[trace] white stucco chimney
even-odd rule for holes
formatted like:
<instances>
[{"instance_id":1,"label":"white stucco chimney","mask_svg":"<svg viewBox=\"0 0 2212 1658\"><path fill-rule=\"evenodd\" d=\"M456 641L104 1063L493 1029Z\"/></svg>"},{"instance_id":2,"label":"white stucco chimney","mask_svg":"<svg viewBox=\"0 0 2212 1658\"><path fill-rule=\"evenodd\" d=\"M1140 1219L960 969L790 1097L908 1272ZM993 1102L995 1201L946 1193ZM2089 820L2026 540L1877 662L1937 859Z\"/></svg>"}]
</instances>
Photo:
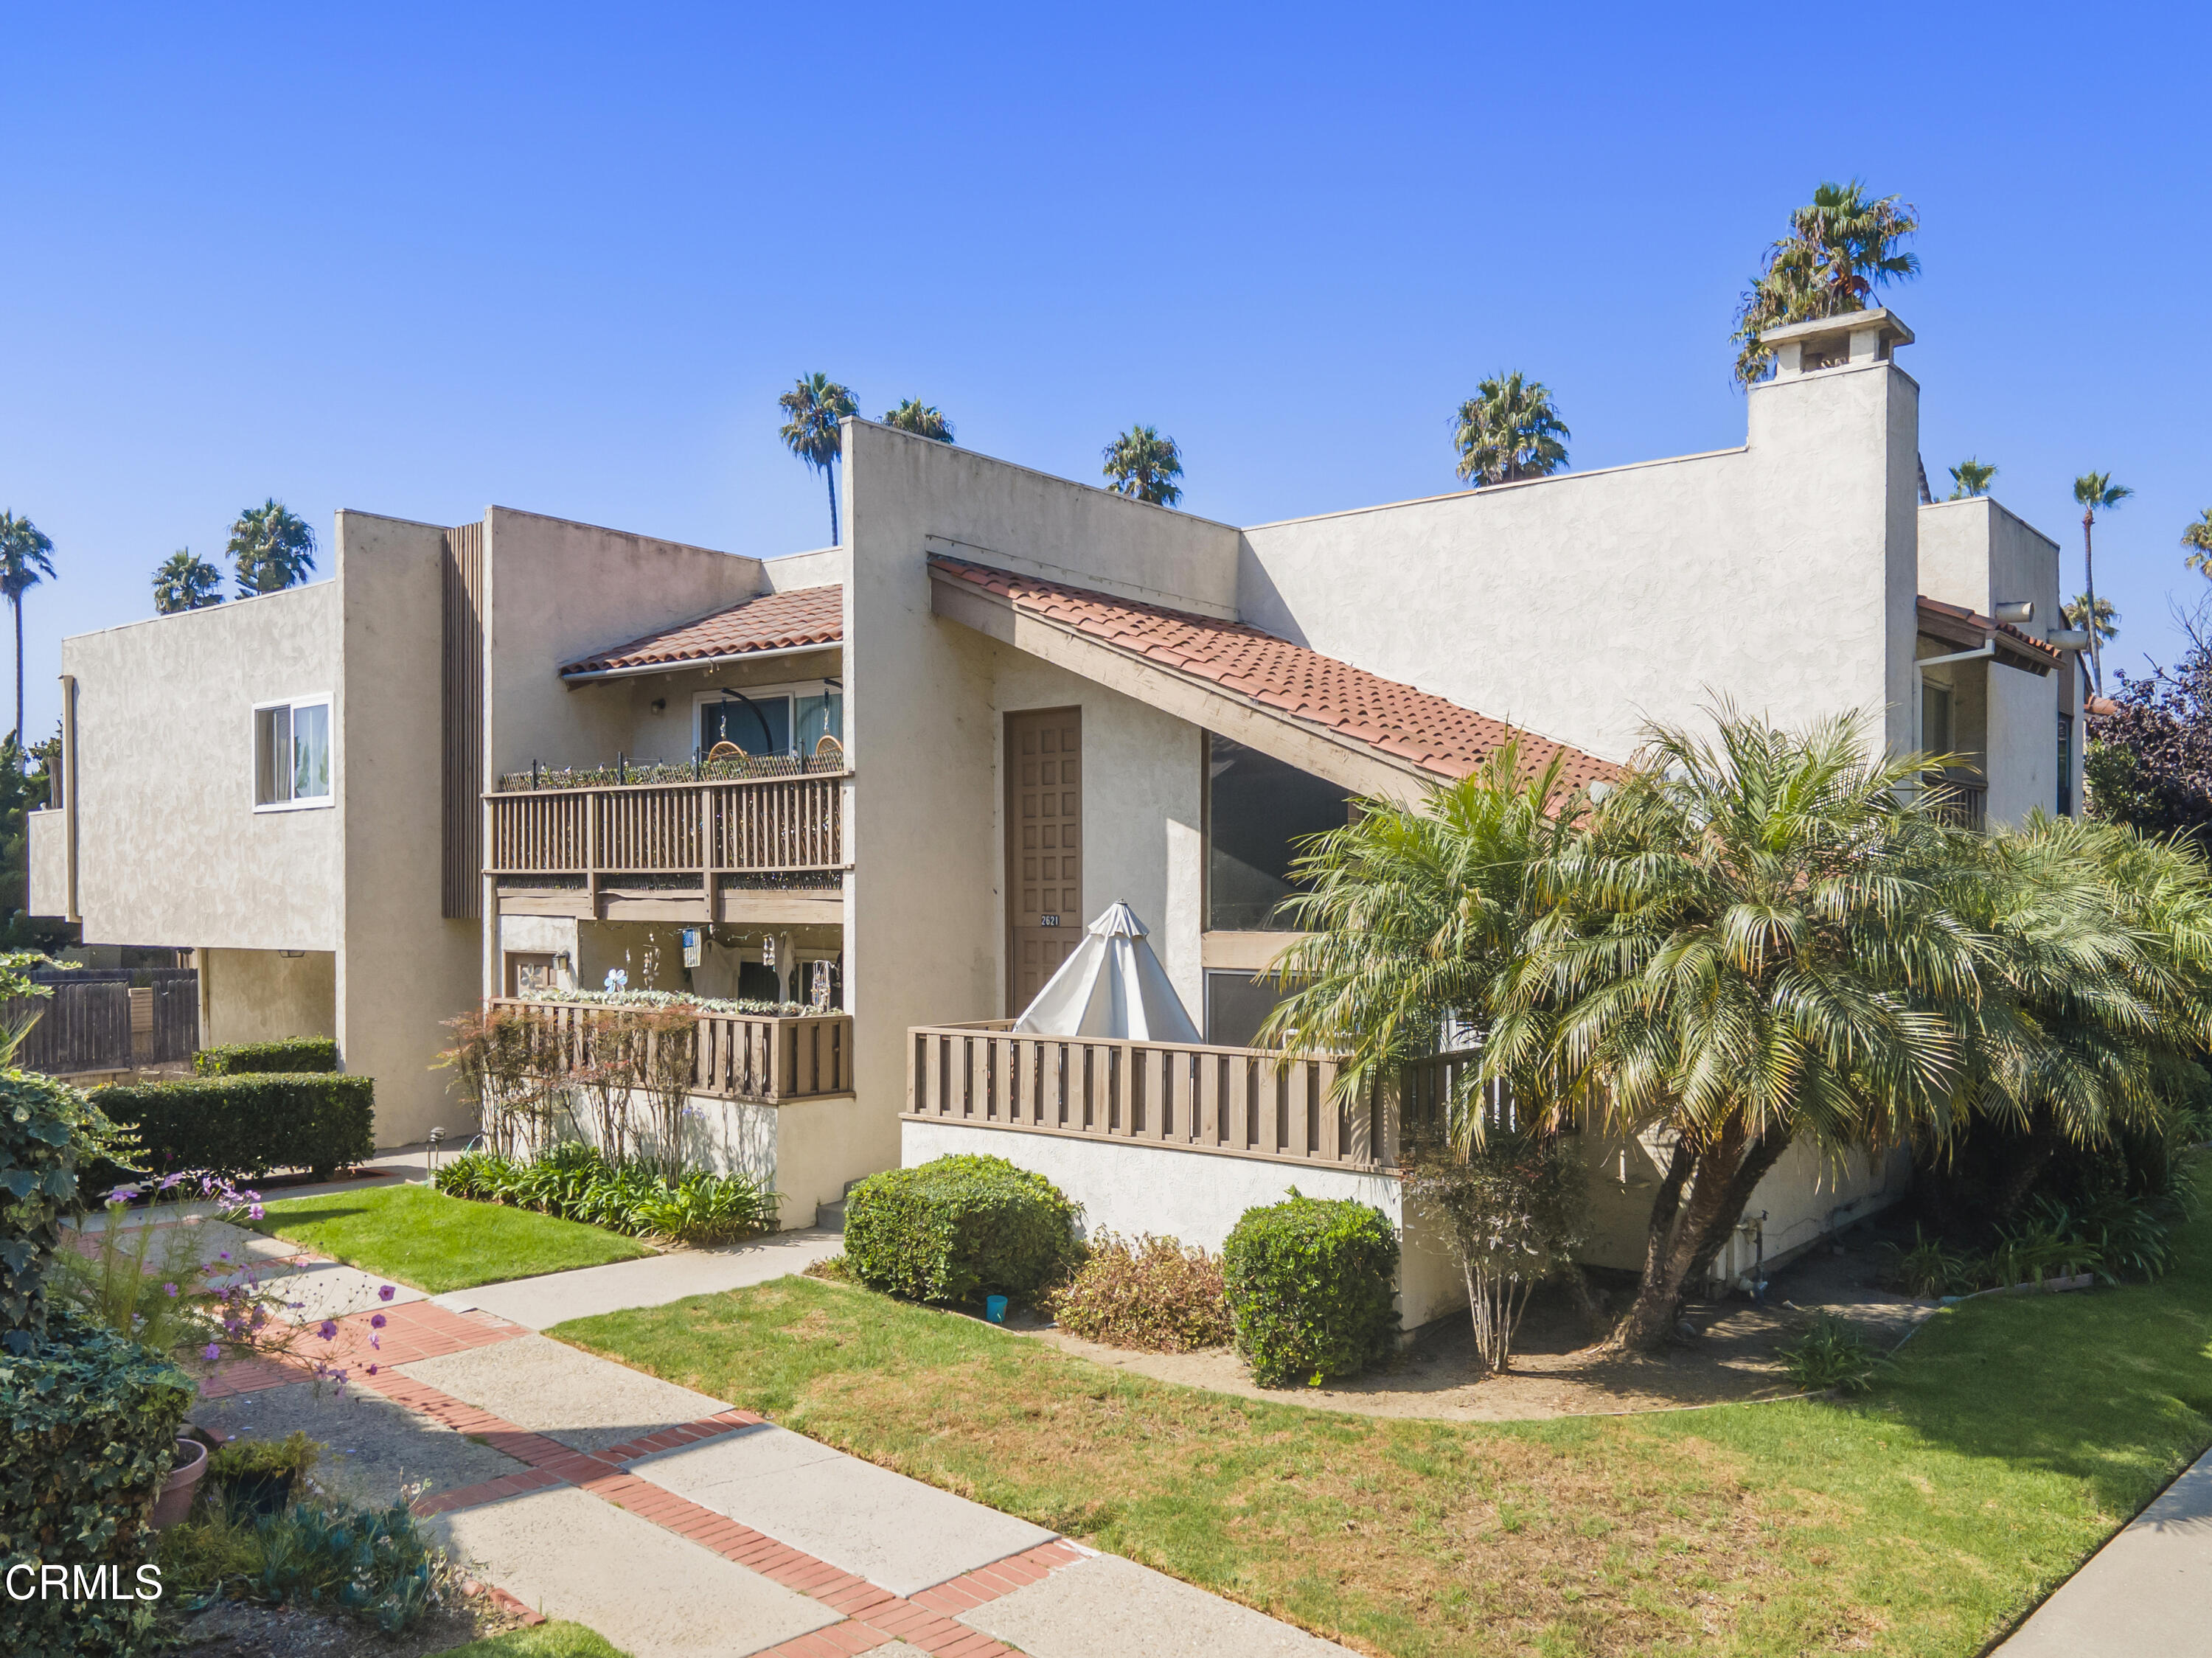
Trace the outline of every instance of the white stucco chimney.
<instances>
[{"instance_id":1,"label":"white stucco chimney","mask_svg":"<svg viewBox=\"0 0 2212 1658\"><path fill-rule=\"evenodd\" d=\"M1844 365L1856 367L1890 360L1894 347L1914 343L1914 333L1888 309L1879 308L1786 325L1763 332L1760 343L1774 349L1777 379L1790 379Z\"/></svg>"}]
</instances>

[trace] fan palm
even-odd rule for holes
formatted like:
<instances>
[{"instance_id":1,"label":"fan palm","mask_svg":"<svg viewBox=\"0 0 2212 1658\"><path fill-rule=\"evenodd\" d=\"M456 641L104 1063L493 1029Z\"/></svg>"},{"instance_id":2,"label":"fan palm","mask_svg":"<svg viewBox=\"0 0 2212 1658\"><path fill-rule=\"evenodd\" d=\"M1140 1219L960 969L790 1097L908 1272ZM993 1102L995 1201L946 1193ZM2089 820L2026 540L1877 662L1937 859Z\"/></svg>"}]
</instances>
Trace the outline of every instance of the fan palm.
<instances>
[{"instance_id":1,"label":"fan palm","mask_svg":"<svg viewBox=\"0 0 2212 1658\"><path fill-rule=\"evenodd\" d=\"M849 390L817 373L801 377L791 390L781 394L777 401L787 417L778 434L794 455L825 477L830 499L831 544L840 544L835 468L842 454L841 418L858 412Z\"/></svg>"},{"instance_id":2,"label":"fan palm","mask_svg":"<svg viewBox=\"0 0 2212 1658\"><path fill-rule=\"evenodd\" d=\"M1986 495L1998 469L1995 465L1979 463L1978 459L1970 458L1948 470L1955 487L1948 499L1956 501Z\"/></svg>"},{"instance_id":3,"label":"fan palm","mask_svg":"<svg viewBox=\"0 0 2212 1658\"><path fill-rule=\"evenodd\" d=\"M244 510L231 527L226 550L233 560L240 598L283 591L305 581L314 566L315 537L309 525L272 497L261 507Z\"/></svg>"},{"instance_id":4,"label":"fan palm","mask_svg":"<svg viewBox=\"0 0 2212 1658\"><path fill-rule=\"evenodd\" d=\"M222 604L221 574L214 565L193 556L188 547L177 550L153 574L154 603L158 614L168 615Z\"/></svg>"},{"instance_id":5,"label":"fan palm","mask_svg":"<svg viewBox=\"0 0 2212 1658\"><path fill-rule=\"evenodd\" d=\"M2212 578L2212 507L2209 507L2201 513L2199 519L2188 525L2182 533L2180 543L2190 550L2185 561L2187 566Z\"/></svg>"},{"instance_id":6,"label":"fan palm","mask_svg":"<svg viewBox=\"0 0 2212 1658\"><path fill-rule=\"evenodd\" d=\"M1171 507L1179 501L1182 489L1177 482L1183 471L1181 452L1173 438L1163 436L1153 426L1138 425L1118 435L1103 451L1103 475L1113 481L1109 486L1114 491L1157 505Z\"/></svg>"},{"instance_id":7,"label":"fan palm","mask_svg":"<svg viewBox=\"0 0 2212 1658\"><path fill-rule=\"evenodd\" d=\"M927 438L948 444L954 441L952 425L937 408L910 398L902 401L884 416L884 424Z\"/></svg>"},{"instance_id":8,"label":"fan palm","mask_svg":"<svg viewBox=\"0 0 2212 1658\"><path fill-rule=\"evenodd\" d=\"M2109 474L2092 472L2079 476L2073 484L2074 501L2083 508L2082 525L2084 535L2086 615L2101 616L2094 590L2094 572L2093 528L2098 513L2114 510L2135 492L2129 487L2112 483ZM2093 627L2090 636L2093 680L2098 693L2102 695L2100 644L2098 630Z\"/></svg>"},{"instance_id":9,"label":"fan palm","mask_svg":"<svg viewBox=\"0 0 2212 1658\"><path fill-rule=\"evenodd\" d=\"M23 683L22 602L25 593L43 579L54 579L55 573L51 560L53 543L27 519L8 511L0 512L0 593L4 593L13 613L15 647L15 732L20 755L22 732L24 696Z\"/></svg>"},{"instance_id":10,"label":"fan palm","mask_svg":"<svg viewBox=\"0 0 2212 1658\"><path fill-rule=\"evenodd\" d=\"M1894 195L1869 201L1862 180L1843 185L1823 181L1816 189L1812 203L1790 213L1790 234L1770 246L1761 270L1741 300L1734 339L1741 348L1735 372L1740 382L1748 386L1765 377L1772 355L1761 343L1762 334L1785 325L1863 310L1874 288L1919 274L1919 260L1898 245L1920 228L1917 210Z\"/></svg>"},{"instance_id":11,"label":"fan palm","mask_svg":"<svg viewBox=\"0 0 2212 1658\"><path fill-rule=\"evenodd\" d=\"M1564 440L1572 435L1560 418L1547 387L1516 372L1479 381L1476 396L1462 403L1454 416L1458 476L1480 487L1548 475L1566 465L1567 452Z\"/></svg>"},{"instance_id":12,"label":"fan palm","mask_svg":"<svg viewBox=\"0 0 2212 1658\"><path fill-rule=\"evenodd\" d=\"M2110 599L2099 598L2093 602L2095 621L2094 637L2100 642L2108 642L2117 635L2120 617ZM2093 603L2086 593L2062 605L2062 615L2068 627L2076 629L2088 629Z\"/></svg>"}]
</instances>

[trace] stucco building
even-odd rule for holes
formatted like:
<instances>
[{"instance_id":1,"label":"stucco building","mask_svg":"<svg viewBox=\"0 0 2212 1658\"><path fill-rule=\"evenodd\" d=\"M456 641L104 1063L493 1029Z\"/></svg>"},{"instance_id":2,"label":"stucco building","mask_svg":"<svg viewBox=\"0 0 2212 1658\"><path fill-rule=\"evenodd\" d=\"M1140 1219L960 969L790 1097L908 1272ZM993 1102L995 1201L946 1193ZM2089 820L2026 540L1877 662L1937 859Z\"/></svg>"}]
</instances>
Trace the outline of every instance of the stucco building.
<instances>
[{"instance_id":1,"label":"stucco building","mask_svg":"<svg viewBox=\"0 0 2212 1658\"><path fill-rule=\"evenodd\" d=\"M378 1081L380 1139L405 1142L458 1115L431 1064L443 1019L483 996L604 981L767 999L826 994L843 1011L834 1055L807 1049L802 1088L788 1032L736 1031L720 1077L729 1153L771 1172L797 1224L859 1174L951 1148L994 1149L1050 1171L1106 1224L1214 1244L1248 1200L1341 1187L1395 1207L1386 1125L1324 1109L1325 1076L1273 1071L1236 1055L1265 1014L1291 840L1343 817L1347 794L1416 799L1516 735L1590 777L1629 757L1647 720L1698 722L1717 697L1785 723L1868 709L1893 747L1955 750L1959 809L2000 823L2079 799L2077 636L2061 633L2057 546L1992 501L1923 501L1915 383L1893 358L1911 332L1882 310L1780 332L1778 375L1750 391L1741 447L1249 527L1218 524L855 419L845 423L842 546L767 562L497 508L459 529L341 513L331 582L67 641L64 803L32 824L33 907L82 919L85 937L197 950L210 1040L319 1031ZM1091 914L1117 898L1134 907L1207 1045L1170 1055L1111 1054L1072 1119L1073 1072L982 1027L1019 1009ZM1806 1152L1769 1176L1769 1257L1880 1196L1885 1169L1820 1170ZM1633 1243L1649 1153L1599 1147L1617 1233ZM720 744L784 762L744 778L702 762Z\"/></svg>"}]
</instances>

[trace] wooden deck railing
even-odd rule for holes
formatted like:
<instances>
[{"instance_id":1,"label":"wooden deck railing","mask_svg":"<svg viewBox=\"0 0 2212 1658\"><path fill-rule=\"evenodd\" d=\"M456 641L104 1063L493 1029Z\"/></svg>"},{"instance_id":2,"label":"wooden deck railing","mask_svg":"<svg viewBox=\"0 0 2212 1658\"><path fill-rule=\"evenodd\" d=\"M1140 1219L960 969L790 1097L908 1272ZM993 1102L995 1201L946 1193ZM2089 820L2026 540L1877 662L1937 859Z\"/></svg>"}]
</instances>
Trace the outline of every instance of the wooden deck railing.
<instances>
[{"instance_id":1,"label":"wooden deck railing","mask_svg":"<svg viewBox=\"0 0 2212 1658\"><path fill-rule=\"evenodd\" d=\"M487 874L507 877L556 874L597 878L627 874L690 873L710 879L718 874L836 871L843 868L842 799L847 772L801 776L619 785L580 788L504 791L487 794L491 818Z\"/></svg>"},{"instance_id":2,"label":"wooden deck railing","mask_svg":"<svg viewBox=\"0 0 2212 1658\"><path fill-rule=\"evenodd\" d=\"M788 1017L702 1012L696 1016L696 1042L691 1092L767 1104L853 1091L853 1028L851 1016L842 1013ZM582 1074L596 1063L595 1045L619 1028L623 1008L602 1005L538 1002L524 999L498 999L494 1005L515 1009L541 1024L556 1074Z\"/></svg>"}]
</instances>

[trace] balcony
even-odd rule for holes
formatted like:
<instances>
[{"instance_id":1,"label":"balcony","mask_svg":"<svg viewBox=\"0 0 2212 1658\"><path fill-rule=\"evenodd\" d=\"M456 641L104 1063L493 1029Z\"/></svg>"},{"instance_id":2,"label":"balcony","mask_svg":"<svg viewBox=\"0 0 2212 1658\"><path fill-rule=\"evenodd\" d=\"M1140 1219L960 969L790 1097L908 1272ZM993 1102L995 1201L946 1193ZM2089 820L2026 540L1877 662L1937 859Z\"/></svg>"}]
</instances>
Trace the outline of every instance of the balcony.
<instances>
[{"instance_id":1,"label":"balcony","mask_svg":"<svg viewBox=\"0 0 2212 1658\"><path fill-rule=\"evenodd\" d=\"M506 778L486 799L489 819L486 873L497 880L503 908L593 919L694 921L750 920L790 921L834 920L844 869L842 797L851 774L841 756L822 759L604 768L584 772L533 771Z\"/></svg>"},{"instance_id":2,"label":"balcony","mask_svg":"<svg viewBox=\"0 0 2212 1658\"><path fill-rule=\"evenodd\" d=\"M853 1088L853 1023L850 1015L836 1013L771 1016L701 1011L695 1017L696 1046L690 1092L711 1097L770 1104L852 1093ZM552 1076L577 1078L589 1074L599 1061L598 1047L602 1042L634 1040L623 1029L623 1009L602 1005L541 1002L521 999L497 999L492 1005L516 1010L536 1027L532 1050Z\"/></svg>"},{"instance_id":3,"label":"balcony","mask_svg":"<svg viewBox=\"0 0 2212 1658\"><path fill-rule=\"evenodd\" d=\"M1987 782L1972 774L1954 769L1948 771L1931 771L1923 774L1923 784L1927 792L1932 817L1955 827L1978 831L1986 829Z\"/></svg>"},{"instance_id":4,"label":"balcony","mask_svg":"<svg viewBox=\"0 0 2212 1658\"><path fill-rule=\"evenodd\" d=\"M1243 1158L1388 1173L1405 1151L1440 1133L1453 1087L1471 1055L1441 1055L1406 1067L1395 1089L1376 1089L1364 1100L1334 1097L1344 1058L1216 1046L1016 1035L1008 1021L913 1028L905 1119L1098 1139Z\"/></svg>"}]
</instances>

